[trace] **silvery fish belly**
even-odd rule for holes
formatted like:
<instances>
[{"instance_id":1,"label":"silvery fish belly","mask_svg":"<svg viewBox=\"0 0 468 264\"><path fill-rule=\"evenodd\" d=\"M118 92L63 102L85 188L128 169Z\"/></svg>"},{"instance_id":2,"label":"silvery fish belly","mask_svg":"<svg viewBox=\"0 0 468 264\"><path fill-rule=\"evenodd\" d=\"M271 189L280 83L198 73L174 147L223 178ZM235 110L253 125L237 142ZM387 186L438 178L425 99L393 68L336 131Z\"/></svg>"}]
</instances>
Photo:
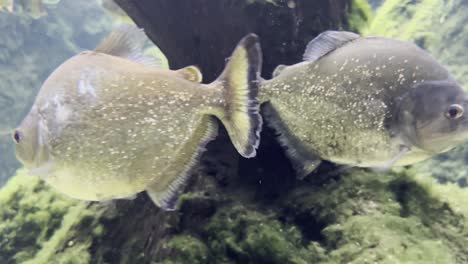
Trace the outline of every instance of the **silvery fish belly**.
<instances>
[{"instance_id":1,"label":"silvery fish belly","mask_svg":"<svg viewBox=\"0 0 468 264\"><path fill-rule=\"evenodd\" d=\"M300 175L306 175L315 169L322 159L353 166L386 168L395 165L406 165L422 160L449 149L466 140L467 134L463 109L466 104L466 95L452 78L444 67L423 50L412 44L391 39L375 37L361 37L355 33L329 31L320 35L309 43L304 58L304 62L289 66L280 66L275 70L273 79L262 83L261 87L262 101L267 102L264 107L267 123L281 133L279 139L286 149Z\"/></svg>"},{"instance_id":2,"label":"silvery fish belly","mask_svg":"<svg viewBox=\"0 0 468 264\"><path fill-rule=\"evenodd\" d=\"M240 42L221 76L213 83L206 85L201 84L202 75L196 67L191 66L175 71L158 68L158 62L143 56L141 51L145 37L142 31L132 26L124 26L114 32L93 51L84 52L68 60L55 70L44 83L30 112L14 134L18 159L30 170L31 174L42 176L45 181L58 190L74 198L97 201L130 197L141 191L146 191L155 203L163 209L174 209L178 196L183 190L192 169L205 145L217 135L217 117L226 128L234 145L242 156L253 157L258 144L261 121L255 96L261 61L257 36L249 35Z\"/></svg>"}]
</instances>

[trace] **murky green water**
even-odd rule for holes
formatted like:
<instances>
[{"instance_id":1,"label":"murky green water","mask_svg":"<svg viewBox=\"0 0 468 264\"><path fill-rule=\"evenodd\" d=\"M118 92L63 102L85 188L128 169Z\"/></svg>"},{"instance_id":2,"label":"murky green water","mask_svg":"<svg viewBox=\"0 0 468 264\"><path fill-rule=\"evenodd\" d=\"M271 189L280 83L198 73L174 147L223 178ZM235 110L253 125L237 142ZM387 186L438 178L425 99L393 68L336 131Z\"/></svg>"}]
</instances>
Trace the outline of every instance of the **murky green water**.
<instances>
[{"instance_id":1,"label":"murky green water","mask_svg":"<svg viewBox=\"0 0 468 264\"><path fill-rule=\"evenodd\" d=\"M47 186L40 178L29 176L15 157L12 133L29 111L43 82L55 68L68 58L84 50L91 50L113 29L132 20L108 1L78 1L72 0L50 1L15 1L15 8L9 11L10 0L0 1L0 15L0 187L0 263L468 263L468 205L468 168L468 154L466 144L426 161L414 165L382 172L369 169L342 169L326 164L303 181L296 179L290 164L269 130L255 160L239 159L224 131L201 160L176 212L160 212L143 193L135 199L115 202L91 203L72 199ZM303 13L296 11L307 6L304 1L243 1L234 4L225 0L223 8L238 4L246 6L246 15L254 20L256 7L292 17L298 29L306 16L317 16L316 24L310 25L310 29L323 28L326 17L342 12L345 20L329 29L344 29L358 31L363 35L377 35L413 42L426 50L447 67L456 80L468 91L468 28L468 2L461 0L443 0L412 1L402 0L370 1L362 0L338 1L336 5L320 4L330 8L329 13ZM164 58L159 49L148 45L145 54ZM160 27L170 27L177 21L185 19L182 14L173 14L172 19ZM149 11L166 6L155 0L156 4L145 6ZM263 42L266 51L278 49ZM296 28L284 27L297 36ZM261 37L264 32L249 28ZM286 47L292 54L299 48Z\"/></svg>"}]
</instances>

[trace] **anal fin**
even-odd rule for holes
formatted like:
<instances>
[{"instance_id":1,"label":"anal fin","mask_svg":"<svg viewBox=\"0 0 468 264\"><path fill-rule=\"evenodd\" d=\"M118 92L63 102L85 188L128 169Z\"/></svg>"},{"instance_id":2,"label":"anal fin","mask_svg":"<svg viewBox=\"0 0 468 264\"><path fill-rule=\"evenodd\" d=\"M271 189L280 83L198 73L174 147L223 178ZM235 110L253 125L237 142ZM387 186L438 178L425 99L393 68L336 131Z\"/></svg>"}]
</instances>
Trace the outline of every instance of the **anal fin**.
<instances>
[{"instance_id":1,"label":"anal fin","mask_svg":"<svg viewBox=\"0 0 468 264\"><path fill-rule=\"evenodd\" d=\"M192 172L193 167L196 165L201 155L205 150L205 146L217 136L218 125L215 119L209 115L202 118L202 119L192 137L181 149L176 160L164 170L165 175L159 180L148 186L147 185L146 191L150 198L157 206L166 211L172 211L177 209L177 203L179 196L183 193Z\"/></svg>"},{"instance_id":2,"label":"anal fin","mask_svg":"<svg viewBox=\"0 0 468 264\"><path fill-rule=\"evenodd\" d=\"M262 115L263 115L267 125L273 129L278 133L278 140L280 144L285 150L286 154L290 160L295 171L298 179L303 179L314 171L321 163L321 158L317 155L310 151L305 149L301 143L290 133L288 129L281 121L279 116L273 107L270 103L265 103L262 107Z\"/></svg>"}]
</instances>

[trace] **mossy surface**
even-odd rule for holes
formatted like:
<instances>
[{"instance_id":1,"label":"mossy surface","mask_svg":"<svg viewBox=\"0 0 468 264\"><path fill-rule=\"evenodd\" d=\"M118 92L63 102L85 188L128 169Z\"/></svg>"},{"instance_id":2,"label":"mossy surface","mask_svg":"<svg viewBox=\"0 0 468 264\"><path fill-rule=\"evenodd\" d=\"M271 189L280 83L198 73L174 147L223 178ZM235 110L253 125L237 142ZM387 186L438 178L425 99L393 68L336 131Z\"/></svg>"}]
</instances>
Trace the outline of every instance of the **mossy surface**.
<instances>
[{"instance_id":1,"label":"mossy surface","mask_svg":"<svg viewBox=\"0 0 468 264\"><path fill-rule=\"evenodd\" d=\"M165 213L176 221L152 222L167 225L170 231L163 236L160 247L164 254L151 257L144 254L149 242L142 241L142 234L122 229L123 220L129 221L136 212L146 213L149 209L142 206L144 199L123 202L133 204L137 211L120 211L120 205L87 203L69 199L45 186L39 179L25 175L21 170L0 192L0 238L0 259L2 263L240 263L425 263L432 261L439 263L468 263L468 232L465 227L468 223L467 191L452 184L441 185L425 175L418 176L407 170L385 174L356 169L342 175L320 179L310 178L305 181L297 181L294 186L273 200L263 196L247 195L251 191L248 183L237 183L233 190L217 193L208 197L192 194L185 195L179 213ZM126 238L116 241L115 233ZM137 230L145 227L131 225Z\"/></svg>"},{"instance_id":2,"label":"mossy surface","mask_svg":"<svg viewBox=\"0 0 468 264\"><path fill-rule=\"evenodd\" d=\"M416 177L405 171L398 173L380 174L356 170L351 173L334 179L329 179L321 184L302 182L290 192L279 198L276 205L255 207L234 201L220 208L209 218L205 219L199 228L185 229L170 239L167 245L172 251L165 263L205 263L431 263L464 263L468 261L467 232L464 227L468 224L466 211L468 207L458 208L467 193L458 188L456 193L446 200L447 189L456 187L439 185L427 178Z\"/></svg>"},{"instance_id":3,"label":"mossy surface","mask_svg":"<svg viewBox=\"0 0 468 264\"><path fill-rule=\"evenodd\" d=\"M99 215L102 210L87 203L74 200L52 191L38 178L27 175L25 171L21 169L0 192L0 263L32 263L36 264L45 263L88 263L90 258L89 248L94 237L100 233L92 233L91 230L104 228L97 221L95 217ZM61 262L61 258L67 261Z\"/></svg>"},{"instance_id":4,"label":"mossy surface","mask_svg":"<svg viewBox=\"0 0 468 264\"><path fill-rule=\"evenodd\" d=\"M347 24L347 30L355 32L362 32L366 30L368 26L372 16L372 10L367 0L353 0L351 3L351 7L348 15Z\"/></svg>"}]
</instances>

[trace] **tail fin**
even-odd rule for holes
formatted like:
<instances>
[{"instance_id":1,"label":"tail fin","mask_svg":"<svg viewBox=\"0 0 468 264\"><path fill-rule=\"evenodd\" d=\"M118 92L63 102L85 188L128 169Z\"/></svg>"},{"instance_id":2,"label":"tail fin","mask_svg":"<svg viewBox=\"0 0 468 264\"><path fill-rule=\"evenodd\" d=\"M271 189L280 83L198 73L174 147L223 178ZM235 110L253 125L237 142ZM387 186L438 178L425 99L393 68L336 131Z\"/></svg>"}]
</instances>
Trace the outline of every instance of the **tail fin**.
<instances>
[{"instance_id":1,"label":"tail fin","mask_svg":"<svg viewBox=\"0 0 468 264\"><path fill-rule=\"evenodd\" d=\"M240 41L229 60L223 72L213 84L217 86L222 86L225 103L224 109L216 115L221 121L227 130L233 144L241 155L248 158L254 157L260 141L260 134L262 126L262 119L259 111L258 88L260 80L260 76L262 56L258 38L255 34L249 34Z\"/></svg>"}]
</instances>

